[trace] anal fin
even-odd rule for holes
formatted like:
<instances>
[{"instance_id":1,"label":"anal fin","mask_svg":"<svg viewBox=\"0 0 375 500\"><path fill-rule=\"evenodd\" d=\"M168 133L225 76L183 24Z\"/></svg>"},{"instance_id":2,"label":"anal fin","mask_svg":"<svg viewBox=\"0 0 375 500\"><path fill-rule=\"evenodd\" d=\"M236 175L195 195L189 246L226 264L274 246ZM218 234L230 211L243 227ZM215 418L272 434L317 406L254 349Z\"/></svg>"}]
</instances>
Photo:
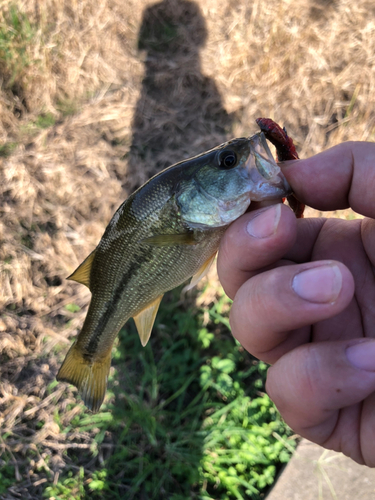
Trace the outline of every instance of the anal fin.
<instances>
[{"instance_id":1,"label":"anal fin","mask_svg":"<svg viewBox=\"0 0 375 500\"><path fill-rule=\"evenodd\" d=\"M90 361L86 360L75 342L69 350L63 363L56 377L58 381L64 381L76 386L86 406L94 412L98 412L105 396L109 371L111 362L111 350L103 357L98 360Z\"/></svg>"},{"instance_id":2,"label":"anal fin","mask_svg":"<svg viewBox=\"0 0 375 500\"><path fill-rule=\"evenodd\" d=\"M72 280L85 285L90 289L90 277L92 264L94 259L96 250L95 250L89 254L89 255L71 275L66 279Z\"/></svg>"},{"instance_id":3,"label":"anal fin","mask_svg":"<svg viewBox=\"0 0 375 500\"><path fill-rule=\"evenodd\" d=\"M158 309L163 295L161 295L133 318L135 322L142 346L146 346L150 337L155 320Z\"/></svg>"},{"instance_id":4,"label":"anal fin","mask_svg":"<svg viewBox=\"0 0 375 500\"><path fill-rule=\"evenodd\" d=\"M186 291L192 289L201 279L207 275L212 264L216 256L216 251L211 257L204 262L204 263L193 276L190 283L185 289Z\"/></svg>"}]
</instances>

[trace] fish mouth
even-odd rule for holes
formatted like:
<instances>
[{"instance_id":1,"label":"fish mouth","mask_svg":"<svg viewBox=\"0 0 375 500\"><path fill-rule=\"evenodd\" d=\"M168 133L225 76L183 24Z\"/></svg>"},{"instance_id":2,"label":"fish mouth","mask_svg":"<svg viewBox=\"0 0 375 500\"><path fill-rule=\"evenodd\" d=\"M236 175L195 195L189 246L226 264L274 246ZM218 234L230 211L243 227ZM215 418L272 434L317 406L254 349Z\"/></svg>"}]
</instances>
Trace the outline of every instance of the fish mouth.
<instances>
[{"instance_id":1,"label":"fish mouth","mask_svg":"<svg viewBox=\"0 0 375 500\"><path fill-rule=\"evenodd\" d=\"M277 175L280 185L280 189L281 189L283 193L282 197L287 196L292 195L293 191L291 187L281 170L280 171Z\"/></svg>"},{"instance_id":2,"label":"fish mouth","mask_svg":"<svg viewBox=\"0 0 375 500\"><path fill-rule=\"evenodd\" d=\"M252 201L260 201L288 196L292 193L292 189L274 158L270 150L264 134L261 132L248 138L250 146L250 153L247 161L244 166L243 175L250 181L252 188L249 194Z\"/></svg>"}]
</instances>

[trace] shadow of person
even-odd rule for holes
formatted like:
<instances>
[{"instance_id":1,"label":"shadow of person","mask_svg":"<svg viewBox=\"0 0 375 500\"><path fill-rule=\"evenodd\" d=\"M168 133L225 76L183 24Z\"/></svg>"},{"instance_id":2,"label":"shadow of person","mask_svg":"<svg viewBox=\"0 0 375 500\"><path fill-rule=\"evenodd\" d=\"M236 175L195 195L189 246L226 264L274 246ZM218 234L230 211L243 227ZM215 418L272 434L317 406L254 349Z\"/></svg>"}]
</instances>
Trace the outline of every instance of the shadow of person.
<instances>
[{"instance_id":1,"label":"shadow of person","mask_svg":"<svg viewBox=\"0 0 375 500\"><path fill-rule=\"evenodd\" d=\"M231 128L233 117L224 110L219 92L213 80L202 74L199 53L207 37L207 32L204 19L197 4L188 0L164 0L147 8L144 13L138 40L138 48L145 52L145 71L140 97L137 103L132 125L132 143L130 151L126 186L129 192L138 187L153 175L172 164L211 148L225 141Z\"/></svg>"}]
</instances>

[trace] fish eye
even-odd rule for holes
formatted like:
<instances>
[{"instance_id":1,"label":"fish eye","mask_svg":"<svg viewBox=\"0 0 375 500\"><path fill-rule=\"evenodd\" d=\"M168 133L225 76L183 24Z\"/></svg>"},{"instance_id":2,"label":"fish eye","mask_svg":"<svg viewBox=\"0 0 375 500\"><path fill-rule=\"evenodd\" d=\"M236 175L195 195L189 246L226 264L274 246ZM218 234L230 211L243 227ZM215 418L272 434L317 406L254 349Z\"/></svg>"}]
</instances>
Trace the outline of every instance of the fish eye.
<instances>
[{"instance_id":1,"label":"fish eye","mask_svg":"<svg viewBox=\"0 0 375 500\"><path fill-rule=\"evenodd\" d=\"M224 169L230 169L236 166L237 164L237 156L235 152L231 150L227 150L222 152L219 157L219 168Z\"/></svg>"}]
</instances>

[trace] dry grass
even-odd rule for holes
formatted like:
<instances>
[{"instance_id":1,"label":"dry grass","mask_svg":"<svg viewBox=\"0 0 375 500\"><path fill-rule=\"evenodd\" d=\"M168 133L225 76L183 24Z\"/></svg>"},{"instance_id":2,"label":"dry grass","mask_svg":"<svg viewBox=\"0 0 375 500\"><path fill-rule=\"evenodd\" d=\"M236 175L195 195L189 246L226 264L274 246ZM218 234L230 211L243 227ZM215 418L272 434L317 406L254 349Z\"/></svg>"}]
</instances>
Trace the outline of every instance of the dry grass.
<instances>
[{"instance_id":1,"label":"dry grass","mask_svg":"<svg viewBox=\"0 0 375 500\"><path fill-rule=\"evenodd\" d=\"M196 2L168 0L156 5L146 0L107 0L98 3L91 0L18 0L18 9L30 22L30 36L26 42L15 32L9 61L0 44L0 142L12 146L1 160L0 281L0 350L1 354L0 423L4 432L11 428L19 437L7 452L22 455L28 448L37 449L41 460L52 449L58 467L66 443L54 424L51 410L59 400L64 406L72 395L59 386L46 398L46 388L58 370L54 350L63 348L82 322L89 296L84 288L64 280L96 244L116 207L129 193L162 167L218 144L230 136L249 135L255 131L254 117L269 116L286 126L303 158L345 140L373 140L375 128L375 7L372 0L311 0L294 1L200 0ZM0 0L0 33L9 33L10 0ZM72 436L69 446L89 446L89 436ZM64 306L74 303L82 309L72 313ZM52 122L47 128L40 128L43 116ZM39 470L36 462L29 464L30 475ZM37 421L50 422L38 432ZM68 423L74 414L64 416Z\"/></svg>"}]
</instances>

